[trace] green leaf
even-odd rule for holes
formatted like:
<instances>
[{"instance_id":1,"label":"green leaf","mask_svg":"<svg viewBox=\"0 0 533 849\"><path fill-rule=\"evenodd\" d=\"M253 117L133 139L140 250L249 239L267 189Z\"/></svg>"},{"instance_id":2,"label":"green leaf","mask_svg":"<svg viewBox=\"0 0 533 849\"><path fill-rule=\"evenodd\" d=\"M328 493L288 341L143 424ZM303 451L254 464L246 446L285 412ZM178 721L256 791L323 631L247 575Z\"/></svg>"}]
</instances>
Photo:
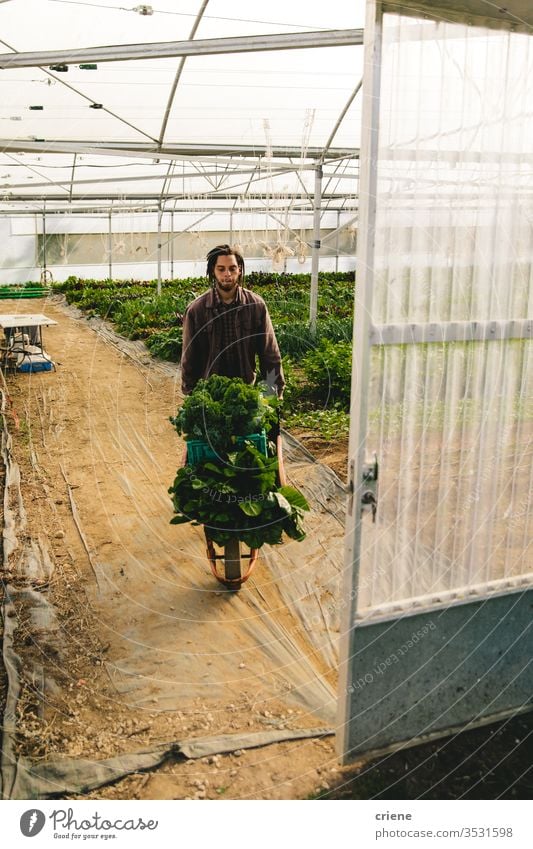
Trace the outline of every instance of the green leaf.
<instances>
[{"instance_id":1,"label":"green leaf","mask_svg":"<svg viewBox=\"0 0 533 849\"><path fill-rule=\"evenodd\" d=\"M207 462L203 464L203 468L210 471L217 473L220 473L221 469L221 467L211 462Z\"/></svg>"},{"instance_id":2,"label":"green leaf","mask_svg":"<svg viewBox=\"0 0 533 849\"><path fill-rule=\"evenodd\" d=\"M261 502L259 501L244 500L244 501L239 502L238 506L242 511L245 515L253 517L259 516L262 512L263 508Z\"/></svg>"},{"instance_id":3,"label":"green leaf","mask_svg":"<svg viewBox=\"0 0 533 849\"><path fill-rule=\"evenodd\" d=\"M307 501L301 492L297 489L291 486L286 485L279 488L279 492L282 493L292 506L300 508L307 511L311 509Z\"/></svg>"},{"instance_id":4,"label":"green leaf","mask_svg":"<svg viewBox=\"0 0 533 849\"><path fill-rule=\"evenodd\" d=\"M191 521L191 518L183 515L184 514L180 514L180 515L175 516L170 520L170 524L176 525L179 524L183 524Z\"/></svg>"}]
</instances>

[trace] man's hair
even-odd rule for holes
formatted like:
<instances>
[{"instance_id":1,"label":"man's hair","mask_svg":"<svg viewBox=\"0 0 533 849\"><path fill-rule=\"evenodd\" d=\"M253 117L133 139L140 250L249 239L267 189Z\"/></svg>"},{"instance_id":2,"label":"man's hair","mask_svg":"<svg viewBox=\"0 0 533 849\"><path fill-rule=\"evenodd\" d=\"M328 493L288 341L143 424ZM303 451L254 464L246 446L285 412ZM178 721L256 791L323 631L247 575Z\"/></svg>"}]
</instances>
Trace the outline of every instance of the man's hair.
<instances>
[{"instance_id":1,"label":"man's hair","mask_svg":"<svg viewBox=\"0 0 533 849\"><path fill-rule=\"evenodd\" d=\"M223 244L215 247L208 252L207 257L207 268L206 275L213 284L215 282L214 269L219 256L230 256L234 255L237 261L241 274L240 283L242 283L245 272L245 266L244 259L241 253L236 249L227 244Z\"/></svg>"}]
</instances>

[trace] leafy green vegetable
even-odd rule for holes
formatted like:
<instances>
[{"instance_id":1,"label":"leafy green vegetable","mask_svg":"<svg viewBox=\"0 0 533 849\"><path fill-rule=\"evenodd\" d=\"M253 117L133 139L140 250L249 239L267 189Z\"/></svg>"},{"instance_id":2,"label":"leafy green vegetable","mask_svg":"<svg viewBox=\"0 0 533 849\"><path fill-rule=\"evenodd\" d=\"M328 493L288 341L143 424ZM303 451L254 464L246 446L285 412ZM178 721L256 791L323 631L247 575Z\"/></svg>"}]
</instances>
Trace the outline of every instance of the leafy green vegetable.
<instances>
[{"instance_id":1,"label":"leafy green vegetable","mask_svg":"<svg viewBox=\"0 0 533 849\"><path fill-rule=\"evenodd\" d=\"M245 402L252 396L237 385L238 392L227 392L229 378L216 377L202 382L188 398L175 419L176 429L185 428L199 436L198 399L209 408L200 424L217 422L215 415L221 415L224 425L219 424L215 435L220 452L218 464L210 460L180 468L169 491L176 514L171 521L175 525L190 522L207 527L211 540L221 545L236 537L252 548L259 548L266 543L273 545L281 543L283 533L295 540L304 540L303 515L310 507L300 491L291 486L277 487L278 462L276 457L266 457L249 441L235 451L231 422L237 422L242 429L249 430L251 414L255 417L259 400L255 397L255 406ZM214 439L213 428L209 428L208 433L213 445ZM247 389L254 389L239 381L233 381ZM211 394L204 387L210 380ZM230 413L226 414L226 404L231 404ZM186 416L179 417L187 404ZM268 417L263 417L261 424L268 423ZM241 399L241 411L236 405ZM267 405L263 409L273 409Z\"/></svg>"},{"instance_id":2,"label":"leafy green vegetable","mask_svg":"<svg viewBox=\"0 0 533 849\"><path fill-rule=\"evenodd\" d=\"M277 399L264 397L259 388L246 384L242 379L213 375L205 380L200 380L194 390L186 399L175 417L170 419L179 434L184 435L186 439L200 439L206 441L216 453L223 453L231 449L236 437L245 436L265 429L269 430L276 418L275 408L277 404Z\"/></svg>"}]
</instances>

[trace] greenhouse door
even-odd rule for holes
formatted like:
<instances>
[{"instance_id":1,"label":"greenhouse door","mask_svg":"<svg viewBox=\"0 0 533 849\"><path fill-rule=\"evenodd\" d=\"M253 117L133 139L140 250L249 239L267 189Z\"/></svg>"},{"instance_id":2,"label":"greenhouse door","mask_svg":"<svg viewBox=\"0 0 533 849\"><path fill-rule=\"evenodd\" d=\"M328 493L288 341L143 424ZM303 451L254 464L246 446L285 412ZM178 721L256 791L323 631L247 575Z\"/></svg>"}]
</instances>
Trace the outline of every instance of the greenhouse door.
<instances>
[{"instance_id":1,"label":"greenhouse door","mask_svg":"<svg viewBox=\"0 0 533 849\"><path fill-rule=\"evenodd\" d=\"M518 32L388 14L370 4L365 34L365 69L350 457L352 489L347 521L347 554L342 609L339 752L345 762L361 754L393 749L533 708L532 658L533 628L532 498L533 480L533 381L531 375L533 280L533 177L532 166L533 38ZM372 453L378 460L378 481L373 481Z\"/></svg>"}]
</instances>

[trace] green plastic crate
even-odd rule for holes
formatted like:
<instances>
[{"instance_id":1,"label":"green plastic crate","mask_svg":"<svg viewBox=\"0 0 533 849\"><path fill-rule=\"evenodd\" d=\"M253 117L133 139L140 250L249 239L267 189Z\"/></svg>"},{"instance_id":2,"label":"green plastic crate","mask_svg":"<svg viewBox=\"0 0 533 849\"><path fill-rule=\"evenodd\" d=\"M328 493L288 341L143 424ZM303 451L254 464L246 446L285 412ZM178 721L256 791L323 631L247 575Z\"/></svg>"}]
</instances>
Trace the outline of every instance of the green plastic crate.
<instances>
[{"instance_id":1,"label":"green plastic crate","mask_svg":"<svg viewBox=\"0 0 533 849\"><path fill-rule=\"evenodd\" d=\"M208 460L217 460L218 456L208 443L201 440L187 440L187 463L193 465ZM264 455L268 457L266 433L264 429L259 433L250 434L243 437L237 437L236 442L237 446L242 446L245 441L249 441Z\"/></svg>"}]
</instances>

